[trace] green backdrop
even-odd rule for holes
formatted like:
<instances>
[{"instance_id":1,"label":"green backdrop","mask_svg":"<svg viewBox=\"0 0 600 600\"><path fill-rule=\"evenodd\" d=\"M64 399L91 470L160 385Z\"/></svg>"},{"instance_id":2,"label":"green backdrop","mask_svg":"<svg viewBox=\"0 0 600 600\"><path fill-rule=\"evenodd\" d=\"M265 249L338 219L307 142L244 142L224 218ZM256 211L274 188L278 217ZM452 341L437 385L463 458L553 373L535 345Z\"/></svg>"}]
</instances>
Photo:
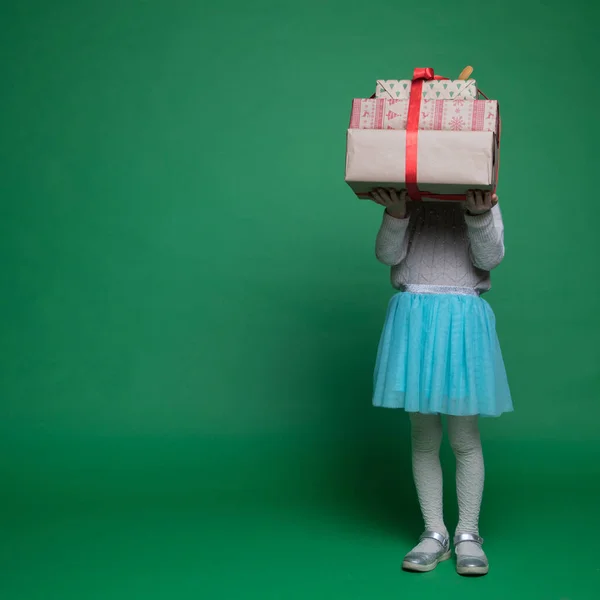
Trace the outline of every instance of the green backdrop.
<instances>
[{"instance_id":1,"label":"green backdrop","mask_svg":"<svg viewBox=\"0 0 600 600\"><path fill-rule=\"evenodd\" d=\"M3 1L0 6L1 91L0 96L0 306L2 314L0 412L0 596L5 600L249 598L273 599L445 597L471 599L587 600L597 597L600 482L598 260L597 162L599 157L597 5L589 0L400 3L389 0L217 2L211 5L191 0ZM517 412L482 424L487 462L487 482L481 528L492 567L487 579L460 579L449 562L425 577L401 573L400 562L422 529L410 473L408 428L405 415L371 408L371 372L390 289L387 269L375 261L373 250L381 209L355 199L343 180L345 137L351 98L371 95L376 78L409 77L414 66L433 66L440 75L455 76L469 63L486 94L501 101L504 128L500 194L506 228L507 255L488 298L495 311ZM448 525L456 524L452 456L444 446Z\"/></svg>"}]
</instances>

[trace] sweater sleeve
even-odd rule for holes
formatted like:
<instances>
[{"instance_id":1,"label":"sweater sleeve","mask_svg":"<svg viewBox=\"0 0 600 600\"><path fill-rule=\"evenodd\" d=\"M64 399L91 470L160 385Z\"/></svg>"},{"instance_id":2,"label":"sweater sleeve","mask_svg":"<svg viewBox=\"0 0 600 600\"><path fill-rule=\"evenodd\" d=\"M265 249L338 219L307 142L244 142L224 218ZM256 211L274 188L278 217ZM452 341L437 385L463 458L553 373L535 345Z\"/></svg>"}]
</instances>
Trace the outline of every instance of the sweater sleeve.
<instances>
[{"instance_id":1,"label":"sweater sleeve","mask_svg":"<svg viewBox=\"0 0 600 600\"><path fill-rule=\"evenodd\" d=\"M410 218L408 217L401 219L390 216L385 210L384 215L376 240L376 256L379 261L388 266L394 266L400 264L405 257L407 252L407 238L406 234Z\"/></svg>"},{"instance_id":2,"label":"sweater sleeve","mask_svg":"<svg viewBox=\"0 0 600 600\"><path fill-rule=\"evenodd\" d=\"M505 253L504 242L504 226L499 206L495 205L492 210L481 215L473 216L465 214L465 218L468 228L468 234L470 245L470 249L471 259L475 267L486 271L490 271L496 267L502 262Z\"/></svg>"}]
</instances>

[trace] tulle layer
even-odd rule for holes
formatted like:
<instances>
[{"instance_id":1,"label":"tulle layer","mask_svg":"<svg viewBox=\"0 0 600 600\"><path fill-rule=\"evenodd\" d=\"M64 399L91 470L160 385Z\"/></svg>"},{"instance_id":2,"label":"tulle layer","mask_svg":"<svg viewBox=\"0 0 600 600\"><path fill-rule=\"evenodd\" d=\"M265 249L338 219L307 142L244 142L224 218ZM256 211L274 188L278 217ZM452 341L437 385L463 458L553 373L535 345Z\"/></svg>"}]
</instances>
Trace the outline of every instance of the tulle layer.
<instances>
[{"instance_id":1,"label":"tulle layer","mask_svg":"<svg viewBox=\"0 0 600 600\"><path fill-rule=\"evenodd\" d=\"M449 294L418 294L403 292L394 295L390 301L378 349L374 378L373 404L378 407L401 408L409 412L432 414L496 416L514 410L500 346L495 327L495 317L489 304L480 297Z\"/></svg>"}]
</instances>

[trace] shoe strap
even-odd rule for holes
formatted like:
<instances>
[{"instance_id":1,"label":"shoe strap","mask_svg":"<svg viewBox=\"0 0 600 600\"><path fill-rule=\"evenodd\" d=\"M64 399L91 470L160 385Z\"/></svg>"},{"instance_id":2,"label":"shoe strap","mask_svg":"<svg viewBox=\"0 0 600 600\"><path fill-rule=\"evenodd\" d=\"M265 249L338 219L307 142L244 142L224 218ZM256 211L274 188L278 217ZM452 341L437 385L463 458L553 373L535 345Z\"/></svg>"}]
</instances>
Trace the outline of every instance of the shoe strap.
<instances>
[{"instance_id":1,"label":"shoe strap","mask_svg":"<svg viewBox=\"0 0 600 600\"><path fill-rule=\"evenodd\" d=\"M462 542L472 542L477 544L481 546L484 542L484 539L478 535L469 533L464 533L455 535L454 540L454 544L455 546Z\"/></svg>"},{"instance_id":2,"label":"shoe strap","mask_svg":"<svg viewBox=\"0 0 600 600\"><path fill-rule=\"evenodd\" d=\"M420 537L420 541L427 539L433 539L439 542L445 550L449 547L449 538L441 533L431 530L426 530Z\"/></svg>"}]
</instances>

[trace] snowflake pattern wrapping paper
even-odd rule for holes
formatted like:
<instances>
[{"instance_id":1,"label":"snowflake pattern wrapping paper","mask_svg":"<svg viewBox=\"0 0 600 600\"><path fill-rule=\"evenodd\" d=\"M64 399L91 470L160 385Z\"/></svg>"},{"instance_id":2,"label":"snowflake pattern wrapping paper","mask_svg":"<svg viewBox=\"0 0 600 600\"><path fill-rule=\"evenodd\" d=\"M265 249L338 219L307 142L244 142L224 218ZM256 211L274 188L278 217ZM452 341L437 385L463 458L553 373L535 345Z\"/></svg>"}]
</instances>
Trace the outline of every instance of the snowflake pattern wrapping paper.
<instances>
[{"instance_id":1,"label":"snowflake pattern wrapping paper","mask_svg":"<svg viewBox=\"0 0 600 600\"><path fill-rule=\"evenodd\" d=\"M422 89L422 97L425 99L449 99L462 98L466 100L476 100L478 95L476 80L471 79L467 80L437 80L424 82ZM410 98L411 80L378 80L376 84L376 90L375 94L376 98L399 99L406 100Z\"/></svg>"},{"instance_id":2,"label":"snowflake pattern wrapping paper","mask_svg":"<svg viewBox=\"0 0 600 600\"><path fill-rule=\"evenodd\" d=\"M461 98L453 100L422 100L419 122L419 130L467 131L489 131L496 132L498 128L498 102L493 100L476 100L466 101ZM392 100L380 98L381 99L353 99L350 125L350 129L406 129L409 105L409 100Z\"/></svg>"}]
</instances>

